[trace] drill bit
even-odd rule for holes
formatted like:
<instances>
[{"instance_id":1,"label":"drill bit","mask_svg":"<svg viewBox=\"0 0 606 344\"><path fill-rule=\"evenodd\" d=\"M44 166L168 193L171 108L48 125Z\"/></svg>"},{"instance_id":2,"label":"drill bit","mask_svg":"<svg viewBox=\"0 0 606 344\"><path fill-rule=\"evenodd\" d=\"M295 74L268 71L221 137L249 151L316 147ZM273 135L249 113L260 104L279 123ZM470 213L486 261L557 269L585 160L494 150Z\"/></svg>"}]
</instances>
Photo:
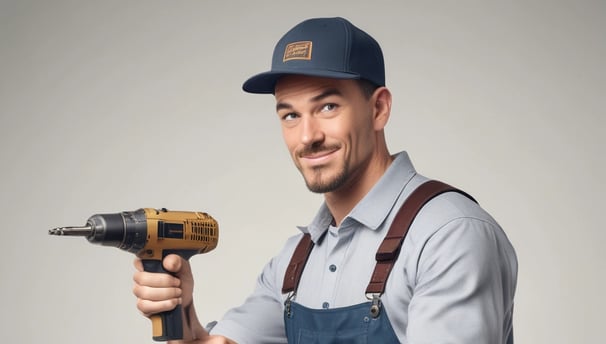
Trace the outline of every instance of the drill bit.
<instances>
[{"instance_id":1,"label":"drill bit","mask_svg":"<svg viewBox=\"0 0 606 344\"><path fill-rule=\"evenodd\" d=\"M87 226L77 226L63 227L59 227L49 230L48 235L68 236L85 236L87 237L93 235L94 233L93 227L89 225Z\"/></svg>"}]
</instances>

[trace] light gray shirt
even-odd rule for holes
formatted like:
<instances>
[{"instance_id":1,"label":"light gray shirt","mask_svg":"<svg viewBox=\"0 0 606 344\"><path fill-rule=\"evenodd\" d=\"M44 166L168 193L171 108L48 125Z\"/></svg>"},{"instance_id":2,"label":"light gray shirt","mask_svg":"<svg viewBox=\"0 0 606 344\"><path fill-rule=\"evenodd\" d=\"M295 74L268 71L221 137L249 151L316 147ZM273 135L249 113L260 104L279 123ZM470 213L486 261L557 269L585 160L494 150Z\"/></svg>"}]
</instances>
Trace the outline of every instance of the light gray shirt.
<instances>
[{"instance_id":1,"label":"light gray shirt","mask_svg":"<svg viewBox=\"0 0 606 344\"><path fill-rule=\"evenodd\" d=\"M419 212L408 233L381 298L383 306L401 343L478 343L497 344L512 341L512 323L513 301L517 277L517 261L514 249L497 222L478 205L459 193L445 193L432 200ZM299 286L295 301L309 308L336 308L367 302L365 291L375 265L375 254L397 211L409 194L427 178L417 174L406 152L401 152L375 186L355 207L338 227L331 226L332 216L324 203L309 226L298 228L305 233L309 233L316 244L307 262ZM302 233L289 238L279 254L269 261L258 278L256 289L242 305L229 311L213 329L211 333L224 335L240 343L286 343L283 319L283 309L286 296L281 291L285 270Z\"/></svg>"}]
</instances>

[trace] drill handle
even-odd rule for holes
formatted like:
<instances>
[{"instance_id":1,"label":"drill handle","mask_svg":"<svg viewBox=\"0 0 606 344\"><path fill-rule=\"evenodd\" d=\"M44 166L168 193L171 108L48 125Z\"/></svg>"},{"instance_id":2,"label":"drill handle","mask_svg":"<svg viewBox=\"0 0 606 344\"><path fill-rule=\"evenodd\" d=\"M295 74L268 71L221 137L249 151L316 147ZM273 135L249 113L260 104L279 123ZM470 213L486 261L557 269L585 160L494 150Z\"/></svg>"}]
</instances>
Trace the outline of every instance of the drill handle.
<instances>
[{"instance_id":1,"label":"drill handle","mask_svg":"<svg viewBox=\"0 0 606 344\"><path fill-rule=\"evenodd\" d=\"M183 330L182 307L181 305L177 305L173 310L160 313L151 316L152 324L153 339L157 341L179 340L183 338ZM143 259L142 261L145 272L164 273L172 274L163 268L161 260L155 260Z\"/></svg>"}]
</instances>

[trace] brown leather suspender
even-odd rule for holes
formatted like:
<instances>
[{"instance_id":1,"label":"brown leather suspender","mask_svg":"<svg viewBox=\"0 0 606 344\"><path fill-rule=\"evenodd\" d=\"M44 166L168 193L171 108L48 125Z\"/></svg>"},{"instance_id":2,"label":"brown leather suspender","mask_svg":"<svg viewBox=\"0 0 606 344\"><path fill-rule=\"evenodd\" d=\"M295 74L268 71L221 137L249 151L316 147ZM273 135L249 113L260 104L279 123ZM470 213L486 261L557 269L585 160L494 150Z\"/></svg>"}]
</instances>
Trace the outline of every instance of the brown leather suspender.
<instances>
[{"instance_id":1,"label":"brown leather suspender","mask_svg":"<svg viewBox=\"0 0 606 344\"><path fill-rule=\"evenodd\" d=\"M417 214L423 206L433 198L445 192L458 192L475 201L471 196L466 193L440 181L430 180L419 186L405 201L399 210L388 232L378 250L375 257L377 263L366 291L367 294L383 294L386 282L395 262L399 255L400 250L408 230Z\"/></svg>"},{"instance_id":2,"label":"brown leather suspender","mask_svg":"<svg viewBox=\"0 0 606 344\"><path fill-rule=\"evenodd\" d=\"M377 263L366 291L367 294L376 294L381 295L384 291L387 279L399 254L401 247L409 228L417 214L424 205L433 198L445 192L458 192L475 201L470 195L447 184L434 180L430 180L417 187L401 206L375 256ZM314 245L309 234L304 234L294 252L289 265L286 270L282 291L284 293L296 292L305 264Z\"/></svg>"},{"instance_id":3,"label":"brown leather suspender","mask_svg":"<svg viewBox=\"0 0 606 344\"><path fill-rule=\"evenodd\" d=\"M283 282L282 293L285 294L297 290L298 286L304 267L314 245L314 244L309 233L305 233L299 242L294 252L290 262L286 270Z\"/></svg>"}]
</instances>

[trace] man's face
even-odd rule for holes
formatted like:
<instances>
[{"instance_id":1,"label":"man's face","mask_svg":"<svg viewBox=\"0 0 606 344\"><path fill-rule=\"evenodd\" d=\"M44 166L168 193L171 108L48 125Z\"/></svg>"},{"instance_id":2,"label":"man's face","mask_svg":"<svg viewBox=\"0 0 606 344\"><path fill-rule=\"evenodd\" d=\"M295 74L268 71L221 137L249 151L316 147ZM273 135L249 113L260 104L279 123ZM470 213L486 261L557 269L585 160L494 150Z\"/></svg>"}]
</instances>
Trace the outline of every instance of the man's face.
<instances>
[{"instance_id":1,"label":"man's face","mask_svg":"<svg viewBox=\"0 0 606 344\"><path fill-rule=\"evenodd\" d=\"M372 100L365 97L356 81L298 76L288 76L280 79L276 86L275 91L277 113L282 124L283 136L292 158L295 164L302 174L308 187L312 192L323 193L336 191L344 187L352 187L368 167L376 144L376 134L373 128L373 113Z\"/></svg>"}]
</instances>

